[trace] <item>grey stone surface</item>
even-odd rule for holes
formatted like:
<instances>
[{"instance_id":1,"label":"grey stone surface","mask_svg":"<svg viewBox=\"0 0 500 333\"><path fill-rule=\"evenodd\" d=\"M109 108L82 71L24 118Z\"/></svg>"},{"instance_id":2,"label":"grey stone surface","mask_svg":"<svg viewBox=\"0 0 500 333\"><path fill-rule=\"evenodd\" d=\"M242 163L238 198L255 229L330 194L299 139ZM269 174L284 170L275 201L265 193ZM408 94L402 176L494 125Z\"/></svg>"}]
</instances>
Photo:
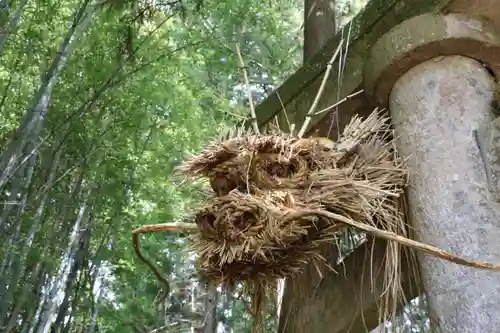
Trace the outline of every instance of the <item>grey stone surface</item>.
<instances>
[{"instance_id":1,"label":"grey stone surface","mask_svg":"<svg viewBox=\"0 0 500 333\"><path fill-rule=\"evenodd\" d=\"M499 207L489 190L485 169L474 131L489 124L495 119L490 106L493 97L494 81L481 64L474 60L457 55L430 60L411 69L396 82L390 96L390 109L396 132L399 136L398 147L403 156L411 155L407 163L411 170L410 185L407 192L409 201L411 223L415 227L419 240L439 247L468 259L500 263L500 230ZM443 333L489 333L500 332L500 272L485 271L462 266L420 254L424 286L428 294L431 310L431 319Z\"/></svg>"}]
</instances>

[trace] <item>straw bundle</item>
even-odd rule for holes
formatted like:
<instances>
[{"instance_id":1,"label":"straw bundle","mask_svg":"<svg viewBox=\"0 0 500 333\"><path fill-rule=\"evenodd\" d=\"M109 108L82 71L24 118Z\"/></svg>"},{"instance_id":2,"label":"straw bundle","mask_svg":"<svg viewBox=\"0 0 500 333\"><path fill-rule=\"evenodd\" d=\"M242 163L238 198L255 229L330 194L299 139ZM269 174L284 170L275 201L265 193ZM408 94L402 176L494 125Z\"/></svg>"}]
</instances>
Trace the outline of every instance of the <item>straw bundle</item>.
<instances>
[{"instance_id":1,"label":"straw bundle","mask_svg":"<svg viewBox=\"0 0 500 333\"><path fill-rule=\"evenodd\" d=\"M237 282L249 280L270 282L278 278L298 273L305 262L315 255L317 244L310 237L312 233L310 229L323 223L322 229L327 230L325 220L321 218L309 217L300 218L300 205L296 205L293 198L287 193L272 193L246 194L234 191L226 196L213 198L196 214L195 219L200 231L194 235L194 249L199 257L198 269L203 277L213 283L225 285L231 287ZM288 219L284 216L297 217Z\"/></svg>"},{"instance_id":2,"label":"straw bundle","mask_svg":"<svg viewBox=\"0 0 500 333\"><path fill-rule=\"evenodd\" d=\"M213 181L218 177L233 180L235 189L243 182L244 188L251 183L261 188L272 188L276 187L290 188L293 184L281 184L279 178L291 178L296 179L306 175L310 171L334 165L336 152L331 141L325 139L321 140L316 138L308 139L301 139L284 135L254 135L232 138L222 142L210 144L204 151L184 163L178 170L191 177L208 177Z\"/></svg>"},{"instance_id":3,"label":"straw bundle","mask_svg":"<svg viewBox=\"0 0 500 333\"><path fill-rule=\"evenodd\" d=\"M232 287L238 282L244 282L252 288L255 297L265 295L264 289L272 287L278 278L291 277L301 272L307 262L321 262L320 245L325 242L332 242L341 230L349 226L342 217L351 221L374 226L382 223L397 224L401 217L397 199L405 183L406 174L392 148L391 133L387 119L377 110L364 120L354 117L337 143L324 138L299 138L286 135L251 135L229 138L224 141L210 144L203 152L184 163L180 170L191 177L208 177L216 196L210 199L194 216L199 229L193 236L193 248L198 255L198 270L207 282ZM255 317L261 309L263 304L254 304ZM394 230L389 225L384 230Z\"/></svg>"}]
</instances>

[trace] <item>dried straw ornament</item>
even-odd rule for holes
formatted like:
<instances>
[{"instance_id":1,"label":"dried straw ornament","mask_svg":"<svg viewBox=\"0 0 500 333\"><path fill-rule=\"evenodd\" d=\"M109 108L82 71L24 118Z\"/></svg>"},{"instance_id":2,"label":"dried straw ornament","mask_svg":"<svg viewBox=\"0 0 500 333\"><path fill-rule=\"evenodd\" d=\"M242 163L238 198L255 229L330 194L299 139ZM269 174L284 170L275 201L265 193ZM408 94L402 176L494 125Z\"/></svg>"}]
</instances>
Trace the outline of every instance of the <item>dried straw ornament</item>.
<instances>
[{"instance_id":1,"label":"dried straw ornament","mask_svg":"<svg viewBox=\"0 0 500 333\"><path fill-rule=\"evenodd\" d=\"M185 175L192 178L205 178L209 180L214 193L193 216L194 223L146 225L133 231L133 242L137 254L154 272L156 276L165 286L164 292L168 294L168 283L155 266L140 254L138 238L140 233L183 230L191 233L191 248L197 255L197 268L201 278L205 283L231 288L242 282L252 295L251 313L254 319L254 331L261 330L263 306L270 296L274 298L277 279L295 277L309 264L320 264L326 260L320 254L321 244L336 242L337 237L348 228L364 232L369 236L383 239L399 246L403 245L455 263L483 269L500 270L500 266L466 260L437 248L410 239L401 202L408 173L395 149L393 132L388 118L382 111L376 110L364 120L355 115L336 143L326 138L302 138L315 109L314 104L307 114L304 124L296 136L277 131L271 134L261 134L255 124L253 134L240 133L209 144L202 152L184 162L179 169ZM386 276L398 271L400 262L386 262L396 267L386 268ZM387 287L395 293L400 282L393 278ZM330 63L323 81L328 77L336 52ZM255 112L251 103L251 118L255 120ZM398 295L388 295L388 299L396 299ZM316 99L322 94L323 84Z\"/></svg>"}]
</instances>

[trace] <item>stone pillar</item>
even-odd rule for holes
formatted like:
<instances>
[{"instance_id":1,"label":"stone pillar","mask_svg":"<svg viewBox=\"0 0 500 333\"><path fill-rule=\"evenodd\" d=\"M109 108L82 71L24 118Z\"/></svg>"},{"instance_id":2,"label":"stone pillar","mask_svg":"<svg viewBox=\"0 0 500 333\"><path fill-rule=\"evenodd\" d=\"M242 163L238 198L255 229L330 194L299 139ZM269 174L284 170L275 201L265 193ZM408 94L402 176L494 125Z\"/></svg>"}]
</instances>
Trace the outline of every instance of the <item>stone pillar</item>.
<instances>
[{"instance_id":1,"label":"stone pillar","mask_svg":"<svg viewBox=\"0 0 500 333\"><path fill-rule=\"evenodd\" d=\"M491 160L483 158L478 132L487 127L495 118L491 107L495 88L493 73L499 73L500 42L493 29L487 23L460 15L433 15L427 14L409 20L396 27L378 41L372 50L365 72L366 91L375 103L389 108L398 139L398 149L403 156L409 156L410 184L407 190L409 209L409 219L420 241L434 245L465 258L500 264L500 207L492 194L486 171ZM500 332L500 273L474 269L419 254L424 287L428 297L433 324L444 333Z\"/></svg>"}]
</instances>

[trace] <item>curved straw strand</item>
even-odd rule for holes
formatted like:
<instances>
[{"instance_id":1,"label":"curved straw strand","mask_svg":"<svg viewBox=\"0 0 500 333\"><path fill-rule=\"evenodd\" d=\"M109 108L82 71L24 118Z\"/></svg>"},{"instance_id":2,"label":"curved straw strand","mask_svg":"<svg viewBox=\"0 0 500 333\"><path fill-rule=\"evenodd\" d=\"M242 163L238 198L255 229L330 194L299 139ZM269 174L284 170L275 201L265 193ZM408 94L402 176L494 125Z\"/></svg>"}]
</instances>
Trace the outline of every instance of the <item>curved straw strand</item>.
<instances>
[{"instance_id":1,"label":"curved straw strand","mask_svg":"<svg viewBox=\"0 0 500 333\"><path fill-rule=\"evenodd\" d=\"M148 259L144 257L140 249L139 235L145 233L161 232L182 231L193 231L197 230L197 225L192 223L166 223L162 224L154 224L144 225L132 231L132 243L136 254L138 258L148 266L153 272L158 281L165 287L159 300L161 300L167 297L169 293L170 289L169 283L166 278L162 275L157 267Z\"/></svg>"}]
</instances>

